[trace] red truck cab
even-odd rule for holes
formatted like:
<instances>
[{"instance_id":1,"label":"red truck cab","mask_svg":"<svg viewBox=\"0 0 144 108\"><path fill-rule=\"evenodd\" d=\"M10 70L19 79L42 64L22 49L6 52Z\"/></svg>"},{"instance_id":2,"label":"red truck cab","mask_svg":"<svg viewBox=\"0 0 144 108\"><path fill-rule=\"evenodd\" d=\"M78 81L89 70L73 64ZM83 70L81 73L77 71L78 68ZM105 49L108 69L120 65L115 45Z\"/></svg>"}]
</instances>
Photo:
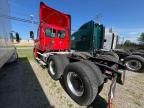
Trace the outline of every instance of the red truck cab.
<instances>
[{"instance_id":1,"label":"red truck cab","mask_svg":"<svg viewBox=\"0 0 144 108\"><path fill-rule=\"evenodd\" d=\"M35 44L34 48L37 50L44 52L57 51L65 51L70 50L70 38L71 32L70 34L71 24L71 20L70 15L62 13L54 9L49 7L42 2L40 4L40 22L38 30L37 38L35 40Z\"/></svg>"}]
</instances>

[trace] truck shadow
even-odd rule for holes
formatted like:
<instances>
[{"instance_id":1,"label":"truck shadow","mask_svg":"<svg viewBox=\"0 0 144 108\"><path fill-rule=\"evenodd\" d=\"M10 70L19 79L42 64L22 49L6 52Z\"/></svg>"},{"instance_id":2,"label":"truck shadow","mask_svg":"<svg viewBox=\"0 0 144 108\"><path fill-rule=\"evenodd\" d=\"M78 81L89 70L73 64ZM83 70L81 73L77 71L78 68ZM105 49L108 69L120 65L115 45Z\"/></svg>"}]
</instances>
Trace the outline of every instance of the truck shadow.
<instances>
[{"instance_id":1,"label":"truck shadow","mask_svg":"<svg viewBox=\"0 0 144 108\"><path fill-rule=\"evenodd\" d=\"M54 108L54 107L50 105L49 101L42 88L27 58L25 56L24 58L20 58L18 62L10 64L6 64L1 70L0 68L0 108Z\"/></svg>"},{"instance_id":2,"label":"truck shadow","mask_svg":"<svg viewBox=\"0 0 144 108\"><path fill-rule=\"evenodd\" d=\"M107 104L109 104L107 102L104 98L99 95L95 98L95 99L93 103L86 108L107 108Z\"/></svg>"}]
</instances>

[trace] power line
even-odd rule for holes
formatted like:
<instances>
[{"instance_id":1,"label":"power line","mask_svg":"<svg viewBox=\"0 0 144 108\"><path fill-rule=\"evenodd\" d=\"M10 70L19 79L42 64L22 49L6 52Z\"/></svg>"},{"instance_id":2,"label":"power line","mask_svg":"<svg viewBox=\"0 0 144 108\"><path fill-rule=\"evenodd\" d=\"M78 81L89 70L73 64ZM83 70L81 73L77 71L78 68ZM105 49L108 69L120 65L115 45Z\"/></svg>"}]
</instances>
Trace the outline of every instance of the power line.
<instances>
[{"instance_id":1,"label":"power line","mask_svg":"<svg viewBox=\"0 0 144 108\"><path fill-rule=\"evenodd\" d=\"M102 19L102 14L97 14L96 17L93 18L94 21L96 21L96 23L100 24L100 20Z\"/></svg>"},{"instance_id":2,"label":"power line","mask_svg":"<svg viewBox=\"0 0 144 108\"><path fill-rule=\"evenodd\" d=\"M30 16L32 13L28 14L24 13L23 15L22 13L17 11L12 11L11 9L11 13L13 13L10 15L22 16L20 17L25 17L25 18ZM36 20L40 19L36 16L38 15L33 15L35 16L34 19Z\"/></svg>"},{"instance_id":3,"label":"power line","mask_svg":"<svg viewBox=\"0 0 144 108\"><path fill-rule=\"evenodd\" d=\"M19 9L15 10L14 11L15 8L14 7L18 6L19 7L25 10L27 10L27 8L26 8L21 4L17 3L17 2L12 0L8 0L11 8L11 12L15 12L13 14L21 15L24 16L28 16L32 14L33 14L33 12L28 14L27 13L23 13L23 15L21 11L19 11ZM39 19L37 15L35 15L35 19ZM15 5L16 5L17 6L15 6ZM12 7L13 7L14 8L12 8ZM21 10L22 9L20 9L20 10Z\"/></svg>"},{"instance_id":4,"label":"power line","mask_svg":"<svg viewBox=\"0 0 144 108\"><path fill-rule=\"evenodd\" d=\"M33 20L33 23L32 20L30 20L26 19L13 16L6 15L2 14L0 14L0 18L1 17L8 19L22 22L32 24L32 23L36 25L40 24L39 23L39 22ZM76 32L74 31L78 31L75 29L71 29L71 31Z\"/></svg>"},{"instance_id":5,"label":"power line","mask_svg":"<svg viewBox=\"0 0 144 108\"><path fill-rule=\"evenodd\" d=\"M26 19L13 16L4 15L0 15L0 17L4 17L5 18L14 20L27 23L33 23L33 21L31 20ZM26 16L25 17L30 15L32 14L22 14L22 13L18 11L14 11L13 9L13 14L16 14L18 16L24 16L22 17ZM14 4L20 7L24 7L25 8L24 6L18 3L14 0L8 0L9 2L9 4ZM39 22L38 21L34 21L34 24L39 24ZM34 20L40 19L38 17L34 17L33 20L36 19ZM71 31L78 31L75 29L71 29ZM2 9L2 8L1 7L1 9ZM79 27L78 26L78 28L79 28Z\"/></svg>"},{"instance_id":6,"label":"power line","mask_svg":"<svg viewBox=\"0 0 144 108\"><path fill-rule=\"evenodd\" d=\"M0 18L1 17L8 19L14 20L27 23L32 23L32 21L27 19L16 17L3 14L0 14ZM36 21L33 21L33 24L37 24L36 25L40 23Z\"/></svg>"}]
</instances>

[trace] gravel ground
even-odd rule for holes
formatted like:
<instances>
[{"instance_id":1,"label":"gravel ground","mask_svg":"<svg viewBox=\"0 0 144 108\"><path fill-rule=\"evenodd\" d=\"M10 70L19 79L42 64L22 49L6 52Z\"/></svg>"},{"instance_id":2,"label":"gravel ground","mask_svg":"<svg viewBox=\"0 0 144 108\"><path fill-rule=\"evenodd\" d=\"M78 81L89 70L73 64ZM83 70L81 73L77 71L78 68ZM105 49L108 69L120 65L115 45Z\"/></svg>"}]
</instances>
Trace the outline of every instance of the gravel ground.
<instances>
[{"instance_id":1,"label":"gravel ground","mask_svg":"<svg viewBox=\"0 0 144 108\"><path fill-rule=\"evenodd\" d=\"M61 86L59 82L60 81L53 81L50 77L47 72L47 69L41 66L31 58L27 58L28 53L27 55L21 57L17 63L9 64L5 65L0 71L0 108L86 108L78 105L68 96ZM121 86L122 85L117 84L114 104L114 108L144 108L144 73L136 73L127 71L125 85ZM105 108L107 100L107 96L109 88L110 82L109 80L105 85L103 90L97 100L91 105L88 108Z\"/></svg>"}]
</instances>

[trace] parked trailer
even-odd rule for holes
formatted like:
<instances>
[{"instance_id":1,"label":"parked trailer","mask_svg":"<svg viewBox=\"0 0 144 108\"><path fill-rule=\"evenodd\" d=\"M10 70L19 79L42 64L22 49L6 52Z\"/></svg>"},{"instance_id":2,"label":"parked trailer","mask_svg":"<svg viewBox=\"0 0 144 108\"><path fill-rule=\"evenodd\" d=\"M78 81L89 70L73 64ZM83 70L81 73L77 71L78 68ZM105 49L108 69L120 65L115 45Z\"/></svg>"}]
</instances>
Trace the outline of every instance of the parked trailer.
<instances>
[{"instance_id":1,"label":"parked trailer","mask_svg":"<svg viewBox=\"0 0 144 108\"><path fill-rule=\"evenodd\" d=\"M11 30L11 24L10 20L5 18L6 17L2 17L2 15L6 13L6 14L10 14L9 6L8 1L9 0L0 0L0 7L4 10L0 11L0 68L6 63L16 61L17 57L16 48L12 45L11 38L11 34L10 36Z\"/></svg>"},{"instance_id":2,"label":"parked trailer","mask_svg":"<svg viewBox=\"0 0 144 108\"><path fill-rule=\"evenodd\" d=\"M60 80L61 83L64 89L75 102L81 105L85 106L90 105L101 91L105 82L109 79L113 80L112 81L109 92L108 107L112 108L112 106L111 106L116 84L116 82L122 84L124 83L125 75L125 71L119 72L118 69L124 69L125 67L119 63L107 60L100 59L93 57L89 54L85 52L77 52L73 50L71 50L70 46L71 24L71 20L70 15L66 14L63 13L49 7L41 1L40 6L40 22L38 30L38 38L35 39L34 44L34 49L33 51L35 59L42 65L44 65L48 68L48 72L52 79L56 80ZM32 31L30 33L30 37L34 38L34 35Z\"/></svg>"},{"instance_id":3,"label":"parked trailer","mask_svg":"<svg viewBox=\"0 0 144 108\"><path fill-rule=\"evenodd\" d=\"M89 21L81 26L78 30L79 31L74 32L71 37L72 37L72 44L71 42L72 49L79 51L82 51L90 53L92 56L105 59L116 61L121 63L125 65L127 69L132 71L139 72L144 72L144 55L143 50L139 50L133 51L121 49L116 49L117 42L118 38L117 34L110 29L108 30L107 28L105 31L105 27L102 25L98 24L93 21Z\"/></svg>"}]
</instances>

